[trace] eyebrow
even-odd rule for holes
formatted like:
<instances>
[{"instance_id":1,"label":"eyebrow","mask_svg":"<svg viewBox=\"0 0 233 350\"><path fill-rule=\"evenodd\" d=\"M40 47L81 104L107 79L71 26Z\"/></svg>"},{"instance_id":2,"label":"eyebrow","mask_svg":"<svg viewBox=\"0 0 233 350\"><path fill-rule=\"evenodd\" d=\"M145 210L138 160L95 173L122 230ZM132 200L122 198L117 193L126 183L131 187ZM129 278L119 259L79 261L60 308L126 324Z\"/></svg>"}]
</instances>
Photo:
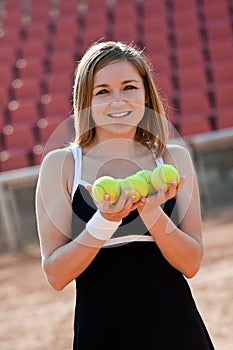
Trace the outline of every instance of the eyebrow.
<instances>
[{"instance_id":1,"label":"eyebrow","mask_svg":"<svg viewBox=\"0 0 233 350\"><path fill-rule=\"evenodd\" d=\"M132 79L133 80L126 80L122 82L123 85L134 82L135 83L140 83L140 81ZM110 85L106 84L100 84L95 86L94 85L93 90L97 88L103 87L107 87Z\"/></svg>"}]
</instances>

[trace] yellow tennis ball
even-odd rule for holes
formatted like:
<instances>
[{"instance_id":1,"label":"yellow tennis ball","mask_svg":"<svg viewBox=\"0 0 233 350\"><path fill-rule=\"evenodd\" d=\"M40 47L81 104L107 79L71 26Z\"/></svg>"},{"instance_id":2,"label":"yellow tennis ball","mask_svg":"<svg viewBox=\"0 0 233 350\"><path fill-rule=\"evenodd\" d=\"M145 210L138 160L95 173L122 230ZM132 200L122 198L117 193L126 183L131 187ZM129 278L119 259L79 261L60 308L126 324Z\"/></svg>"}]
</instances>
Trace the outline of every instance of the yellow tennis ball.
<instances>
[{"instance_id":1,"label":"yellow tennis ball","mask_svg":"<svg viewBox=\"0 0 233 350\"><path fill-rule=\"evenodd\" d=\"M97 179L96 179L92 187L92 195L96 203L99 203L103 201L105 195L109 195L110 197L110 202L111 204L116 202L119 197L120 193L120 189L117 180L110 176L103 176Z\"/></svg>"},{"instance_id":2,"label":"yellow tennis ball","mask_svg":"<svg viewBox=\"0 0 233 350\"><path fill-rule=\"evenodd\" d=\"M143 170L141 170L136 173L136 175L138 175L145 179L148 185L148 194L152 194L156 192L155 189L151 183L151 179L152 171L151 171L147 169Z\"/></svg>"},{"instance_id":3,"label":"yellow tennis ball","mask_svg":"<svg viewBox=\"0 0 233 350\"><path fill-rule=\"evenodd\" d=\"M136 197L133 203L135 203L139 201L142 197L147 197L148 195L148 185L145 179L141 176L135 174L130 176L129 176L124 179L118 179L121 192L125 190L127 190L128 191L130 196L133 195L137 196Z\"/></svg>"},{"instance_id":4,"label":"yellow tennis ball","mask_svg":"<svg viewBox=\"0 0 233 350\"><path fill-rule=\"evenodd\" d=\"M167 192L169 188L171 181L175 180L177 185L179 184L180 178L179 174L177 170L174 166L168 164L164 164L162 165L157 167L152 171L151 178L151 183L157 192L160 186L160 185L164 185L164 189L166 193Z\"/></svg>"}]
</instances>

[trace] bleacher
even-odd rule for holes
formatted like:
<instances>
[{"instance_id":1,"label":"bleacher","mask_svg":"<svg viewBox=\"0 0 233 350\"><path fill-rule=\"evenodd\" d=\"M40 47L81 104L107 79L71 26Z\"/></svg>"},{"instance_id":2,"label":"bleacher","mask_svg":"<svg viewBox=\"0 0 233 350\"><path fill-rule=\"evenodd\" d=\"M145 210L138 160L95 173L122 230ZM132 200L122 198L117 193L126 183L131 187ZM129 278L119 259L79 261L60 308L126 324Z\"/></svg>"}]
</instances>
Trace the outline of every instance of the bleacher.
<instances>
[{"instance_id":1,"label":"bleacher","mask_svg":"<svg viewBox=\"0 0 233 350\"><path fill-rule=\"evenodd\" d=\"M72 89L74 72L77 62L91 43L100 40L121 40L127 43L134 42L147 53L154 67L154 78L166 107L168 118L174 126L176 133L195 149L195 141L199 137L209 139L211 134L215 140L223 140L225 131L229 141L229 131L233 126L233 34L233 5L231 0L67 0L0 0L0 173L5 174L9 171L39 167L42 155L52 148L61 147L73 138L72 111ZM55 131L56 137L50 138ZM220 132L220 138L215 136Z\"/></svg>"}]
</instances>

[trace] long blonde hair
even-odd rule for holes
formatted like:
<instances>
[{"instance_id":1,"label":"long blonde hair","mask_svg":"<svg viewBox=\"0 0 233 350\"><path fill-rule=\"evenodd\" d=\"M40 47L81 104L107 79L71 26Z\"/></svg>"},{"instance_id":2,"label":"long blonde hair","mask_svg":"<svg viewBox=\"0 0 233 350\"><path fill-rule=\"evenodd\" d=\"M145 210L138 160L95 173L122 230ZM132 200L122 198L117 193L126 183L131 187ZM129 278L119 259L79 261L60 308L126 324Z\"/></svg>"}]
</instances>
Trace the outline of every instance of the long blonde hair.
<instances>
[{"instance_id":1,"label":"long blonde hair","mask_svg":"<svg viewBox=\"0 0 233 350\"><path fill-rule=\"evenodd\" d=\"M152 77L152 67L149 61L144 54L142 50L140 50L133 44L128 45L121 42L108 41L104 42L96 43L89 48L80 61L75 72L75 79L73 89L73 98L74 120L76 135L74 143L78 144L82 147L87 145L92 141L95 134L95 126L91 114L91 106L93 83L95 73L110 63L118 61L126 60L136 68L143 80L147 99L145 111L144 115L140 123L138 124L135 136L135 141L139 142L150 149L155 145L157 146L157 157L161 156L166 146L168 138L168 125L163 105L160 98Z\"/></svg>"}]
</instances>

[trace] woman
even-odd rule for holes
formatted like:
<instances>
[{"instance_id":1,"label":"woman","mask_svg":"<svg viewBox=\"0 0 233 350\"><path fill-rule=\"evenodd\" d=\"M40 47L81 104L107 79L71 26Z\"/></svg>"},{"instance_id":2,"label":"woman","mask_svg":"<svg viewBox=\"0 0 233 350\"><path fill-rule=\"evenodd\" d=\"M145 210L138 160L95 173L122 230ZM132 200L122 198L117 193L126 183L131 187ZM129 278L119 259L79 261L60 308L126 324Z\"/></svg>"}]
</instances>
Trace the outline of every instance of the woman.
<instances>
[{"instance_id":1,"label":"woman","mask_svg":"<svg viewBox=\"0 0 233 350\"><path fill-rule=\"evenodd\" d=\"M71 147L50 152L45 158L41 167L36 194L36 209L42 256L43 268L50 284L57 290L61 290L72 281L76 280L77 294L74 327L74 349L82 350L97 349L131 349L135 350L158 349L202 350L214 348L193 300L186 278L192 278L199 270L203 255L199 193L194 169L188 151L183 147L167 144L168 130L164 109L153 81L150 65L142 52L135 47L118 42L105 42L93 45L85 54L79 63L76 71L73 96L76 139ZM171 182L168 193L162 185L157 193L135 203L135 197L124 190L116 203L110 204L110 195L106 195L100 204L95 203L92 197L92 185L97 177L108 175L117 178L124 178L142 169L152 170L163 163L173 164L181 175L180 183Z\"/></svg>"}]
</instances>

